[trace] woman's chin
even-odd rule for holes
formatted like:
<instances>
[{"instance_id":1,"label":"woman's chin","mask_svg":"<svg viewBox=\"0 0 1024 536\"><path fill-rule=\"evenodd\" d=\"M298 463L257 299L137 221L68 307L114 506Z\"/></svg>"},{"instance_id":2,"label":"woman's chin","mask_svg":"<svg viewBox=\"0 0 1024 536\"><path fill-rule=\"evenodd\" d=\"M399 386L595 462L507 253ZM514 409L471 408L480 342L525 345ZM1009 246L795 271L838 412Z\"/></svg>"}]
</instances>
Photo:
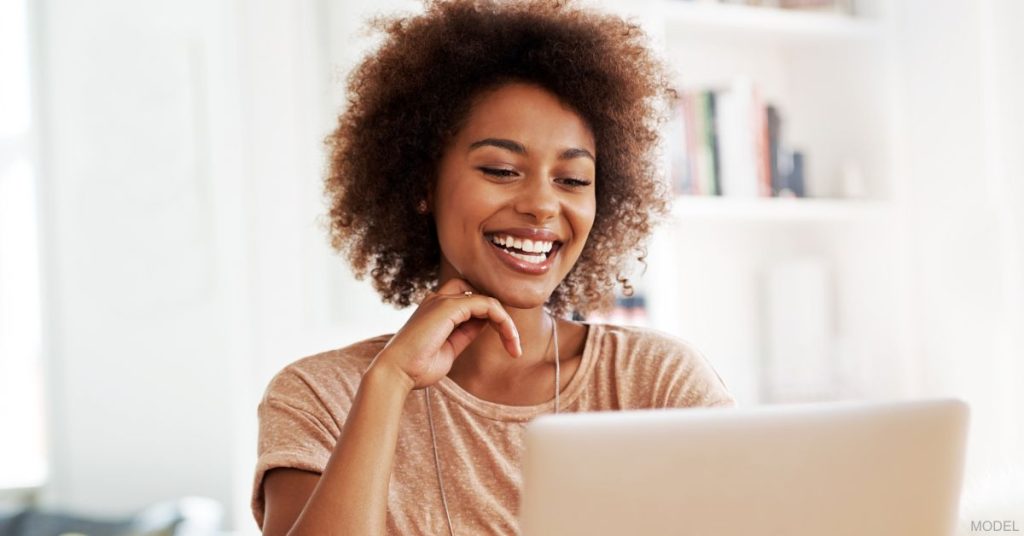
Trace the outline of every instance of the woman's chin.
<instances>
[{"instance_id":1,"label":"woman's chin","mask_svg":"<svg viewBox=\"0 0 1024 536\"><path fill-rule=\"evenodd\" d=\"M502 292L497 292L491 295L500 301L504 307L508 308L525 309L531 309L544 306L550 297L550 293L521 293L506 291Z\"/></svg>"}]
</instances>

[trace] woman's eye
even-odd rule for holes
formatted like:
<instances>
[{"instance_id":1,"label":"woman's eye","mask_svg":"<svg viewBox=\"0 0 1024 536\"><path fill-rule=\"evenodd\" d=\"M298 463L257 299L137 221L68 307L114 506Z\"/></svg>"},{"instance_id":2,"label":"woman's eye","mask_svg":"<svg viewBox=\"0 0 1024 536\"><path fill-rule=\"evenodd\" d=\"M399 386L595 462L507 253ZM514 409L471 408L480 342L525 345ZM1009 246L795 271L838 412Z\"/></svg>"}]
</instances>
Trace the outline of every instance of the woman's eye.
<instances>
[{"instance_id":1,"label":"woman's eye","mask_svg":"<svg viewBox=\"0 0 1024 536\"><path fill-rule=\"evenodd\" d=\"M499 168L495 168L481 167L480 170L484 173L488 175L499 177L511 177L517 175L516 171L505 169Z\"/></svg>"},{"instance_id":2,"label":"woman's eye","mask_svg":"<svg viewBox=\"0 0 1024 536\"><path fill-rule=\"evenodd\" d=\"M584 187L590 185L591 181L581 179L571 178L563 178L562 181L571 187L578 188Z\"/></svg>"}]
</instances>

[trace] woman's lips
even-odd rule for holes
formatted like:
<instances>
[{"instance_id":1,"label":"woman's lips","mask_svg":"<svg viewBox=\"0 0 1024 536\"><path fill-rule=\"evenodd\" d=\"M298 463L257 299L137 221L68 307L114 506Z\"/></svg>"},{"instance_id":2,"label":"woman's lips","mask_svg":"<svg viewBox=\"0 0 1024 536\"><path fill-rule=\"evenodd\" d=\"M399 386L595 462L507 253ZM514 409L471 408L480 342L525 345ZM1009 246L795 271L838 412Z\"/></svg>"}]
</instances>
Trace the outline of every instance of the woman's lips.
<instances>
[{"instance_id":1,"label":"woman's lips","mask_svg":"<svg viewBox=\"0 0 1024 536\"><path fill-rule=\"evenodd\" d=\"M519 272L531 275L540 275L546 273L550 268L561 246L561 243L555 243L544 261L540 263L532 263L515 257L509 253L502 247L487 239L491 249L502 262L510 268Z\"/></svg>"}]
</instances>

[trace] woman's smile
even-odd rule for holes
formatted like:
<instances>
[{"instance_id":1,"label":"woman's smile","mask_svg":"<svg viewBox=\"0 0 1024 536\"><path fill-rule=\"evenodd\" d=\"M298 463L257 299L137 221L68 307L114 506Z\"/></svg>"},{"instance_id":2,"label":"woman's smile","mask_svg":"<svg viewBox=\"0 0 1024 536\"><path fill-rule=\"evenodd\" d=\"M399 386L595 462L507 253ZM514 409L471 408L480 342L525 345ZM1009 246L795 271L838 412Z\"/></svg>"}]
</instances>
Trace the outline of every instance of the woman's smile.
<instances>
[{"instance_id":1,"label":"woman's smile","mask_svg":"<svg viewBox=\"0 0 1024 536\"><path fill-rule=\"evenodd\" d=\"M540 229L515 229L484 234L488 244L502 262L512 270L528 274L544 274L550 269L562 243L553 232Z\"/></svg>"}]
</instances>

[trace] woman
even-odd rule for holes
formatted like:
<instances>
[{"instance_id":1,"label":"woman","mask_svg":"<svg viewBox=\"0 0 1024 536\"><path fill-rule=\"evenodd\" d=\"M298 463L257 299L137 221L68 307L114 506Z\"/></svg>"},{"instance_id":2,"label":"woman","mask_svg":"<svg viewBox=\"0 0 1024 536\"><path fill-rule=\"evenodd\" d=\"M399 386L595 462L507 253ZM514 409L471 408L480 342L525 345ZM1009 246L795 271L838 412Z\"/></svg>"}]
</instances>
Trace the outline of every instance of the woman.
<instances>
[{"instance_id":1,"label":"woman","mask_svg":"<svg viewBox=\"0 0 1024 536\"><path fill-rule=\"evenodd\" d=\"M428 1L424 15L377 22L386 39L350 76L348 105L329 141L333 150L325 190L331 201L331 243L348 258L359 278L369 273L383 300L400 306L419 305L401 330L292 363L273 379L260 406L259 458L253 496L254 514L265 534L515 534L523 428L532 417L551 412L732 405L734 400L708 362L684 342L653 330L574 322L564 316L607 308L628 260L640 252L656 217L666 212L666 191L654 171L659 102L673 95L639 28L615 17L577 9L563 2Z\"/></svg>"}]
</instances>

